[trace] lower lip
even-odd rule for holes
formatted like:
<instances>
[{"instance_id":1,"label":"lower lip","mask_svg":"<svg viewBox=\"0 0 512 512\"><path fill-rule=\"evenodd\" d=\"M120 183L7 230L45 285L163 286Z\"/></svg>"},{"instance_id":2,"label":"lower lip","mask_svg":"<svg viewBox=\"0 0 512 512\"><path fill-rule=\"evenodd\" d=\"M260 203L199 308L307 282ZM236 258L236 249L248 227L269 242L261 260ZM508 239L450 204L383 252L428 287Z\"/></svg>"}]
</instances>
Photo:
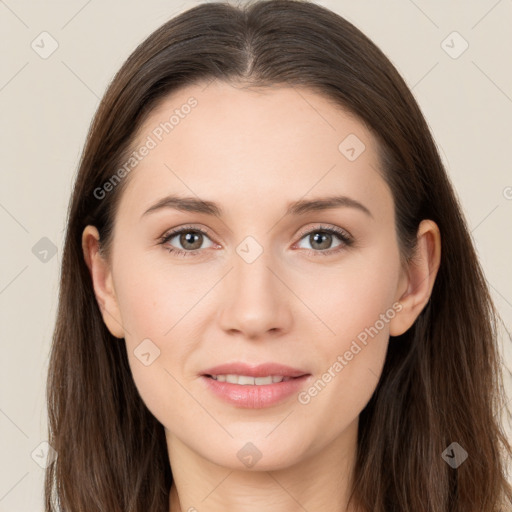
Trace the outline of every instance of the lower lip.
<instances>
[{"instance_id":1,"label":"lower lip","mask_svg":"<svg viewBox=\"0 0 512 512\"><path fill-rule=\"evenodd\" d=\"M281 402L295 393L297 394L311 375L306 375L286 381L264 385L243 385L224 382L220 382L212 378L203 375L201 378L209 389L218 396L227 402L233 405L244 408L259 409L272 406Z\"/></svg>"}]
</instances>

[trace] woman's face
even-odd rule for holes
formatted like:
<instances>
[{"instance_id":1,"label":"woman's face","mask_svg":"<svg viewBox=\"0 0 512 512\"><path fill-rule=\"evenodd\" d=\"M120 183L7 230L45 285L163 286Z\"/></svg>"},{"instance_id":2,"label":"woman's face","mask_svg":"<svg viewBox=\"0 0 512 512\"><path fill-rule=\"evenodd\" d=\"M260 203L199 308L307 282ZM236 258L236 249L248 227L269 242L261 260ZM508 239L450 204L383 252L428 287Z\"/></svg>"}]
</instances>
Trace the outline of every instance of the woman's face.
<instances>
[{"instance_id":1,"label":"woman's face","mask_svg":"<svg viewBox=\"0 0 512 512\"><path fill-rule=\"evenodd\" d=\"M379 173L376 140L361 122L309 90L283 87L249 90L214 82L188 87L176 92L152 112L137 135L135 160L118 175L128 180L117 210L111 256L107 273L104 318L112 333L124 338L135 384L148 409L164 425L170 446L183 446L212 463L231 468L277 469L297 464L356 431L358 417L376 388L385 358L389 336L401 315L399 300L408 285L400 264L391 191ZM268 377L291 376L289 371L272 366L253 373L254 367L267 364L284 365L303 377L270 384ZM221 377L227 374L263 377L257 381ZM245 366L210 371L213 367L232 364ZM184 233L165 237L177 228L185 228ZM110 193L108 184L98 195ZM178 208L177 198L188 199ZM221 374L216 382L208 373Z\"/></svg>"}]
</instances>

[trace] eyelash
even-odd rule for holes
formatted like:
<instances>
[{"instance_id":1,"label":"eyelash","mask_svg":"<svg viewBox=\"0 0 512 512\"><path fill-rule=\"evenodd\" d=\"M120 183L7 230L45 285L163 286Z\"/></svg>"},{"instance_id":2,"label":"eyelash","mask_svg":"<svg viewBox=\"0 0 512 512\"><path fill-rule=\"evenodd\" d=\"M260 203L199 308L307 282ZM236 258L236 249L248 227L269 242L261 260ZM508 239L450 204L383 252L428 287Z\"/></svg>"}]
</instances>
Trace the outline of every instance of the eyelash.
<instances>
[{"instance_id":1,"label":"eyelash","mask_svg":"<svg viewBox=\"0 0 512 512\"><path fill-rule=\"evenodd\" d=\"M299 240L301 240L306 236L315 233L328 233L336 236L341 240L342 244L334 249L321 250L305 249L309 253L313 253L314 256L329 256L351 246L354 242L351 236L341 228L333 227L320 226L301 234ZM174 230L163 235L159 240L159 245L164 245L177 235L192 232L201 234L209 238L208 233L202 229L191 226L184 226L184 227ZM168 246L164 248L169 252L179 257L196 256L202 249L187 251Z\"/></svg>"}]
</instances>

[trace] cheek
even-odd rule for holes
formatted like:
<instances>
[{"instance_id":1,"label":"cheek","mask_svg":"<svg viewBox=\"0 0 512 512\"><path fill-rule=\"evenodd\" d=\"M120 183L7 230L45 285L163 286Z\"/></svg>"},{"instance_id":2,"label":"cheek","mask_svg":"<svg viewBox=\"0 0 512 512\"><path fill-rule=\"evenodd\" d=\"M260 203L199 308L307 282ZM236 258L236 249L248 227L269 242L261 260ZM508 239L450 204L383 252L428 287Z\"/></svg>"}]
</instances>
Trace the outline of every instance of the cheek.
<instances>
[{"instance_id":1,"label":"cheek","mask_svg":"<svg viewBox=\"0 0 512 512\"><path fill-rule=\"evenodd\" d=\"M165 250L161 249L162 253L153 258L143 254L118 262L115 276L117 297L125 329L133 337L153 338L160 339L171 336L171 332L177 324L184 320L187 314L215 282L211 270L207 275L202 269L206 268L195 265L173 264L171 259L167 260Z\"/></svg>"},{"instance_id":2,"label":"cheek","mask_svg":"<svg viewBox=\"0 0 512 512\"><path fill-rule=\"evenodd\" d=\"M331 338L330 346L337 345L338 348L343 348L347 341L354 339L362 332L374 325L380 319L382 314L389 316L394 314L393 307L399 275L399 259L394 247L375 246L375 248L350 255L337 266L328 268L319 266L314 275L305 273L296 284L295 290L299 296L304 297L306 303L324 325L320 327L326 341ZM388 322L383 325L379 322L377 328L388 333Z\"/></svg>"},{"instance_id":3,"label":"cheek","mask_svg":"<svg viewBox=\"0 0 512 512\"><path fill-rule=\"evenodd\" d=\"M317 411L322 423L331 425L332 432L356 418L371 397L378 383L385 360L389 339L389 322L396 316L399 306L394 302L399 270L398 254L392 246L387 252L381 248L365 252L364 256L349 259L335 271L327 271L323 277L321 273L315 276L315 287L303 285L302 293L309 298L308 304L324 324L318 328L324 334L315 345L318 377L298 400L307 409Z\"/></svg>"},{"instance_id":4,"label":"cheek","mask_svg":"<svg viewBox=\"0 0 512 512\"><path fill-rule=\"evenodd\" d=\"M126 348L133 379L141 397L148 408L161 423L167 424L170 418L179 418L185 409L190 408L190 397L183 387L184 382L183 373L191 354L196 350L199 337L194 334L194 328L198 323L197 313L201 314L200 300L212 287L216 279L210 270L207 275L198 271L199 266L173 265L166 262L164 258L157 264L142 255L118 260L115 265L116 272L114 277L116 293L124 327Z\"/></svg>"}]
</instances>

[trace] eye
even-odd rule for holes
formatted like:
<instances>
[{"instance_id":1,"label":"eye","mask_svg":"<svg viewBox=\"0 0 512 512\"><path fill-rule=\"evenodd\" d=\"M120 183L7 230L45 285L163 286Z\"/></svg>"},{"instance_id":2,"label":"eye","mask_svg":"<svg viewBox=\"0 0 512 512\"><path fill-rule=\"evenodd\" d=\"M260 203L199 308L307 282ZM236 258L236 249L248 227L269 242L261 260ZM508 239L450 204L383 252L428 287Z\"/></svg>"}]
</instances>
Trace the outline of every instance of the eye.
<instances>
[{"instance_id":1,"label":"eye","mask_svg":"<svg viewBox=\"0 0 512 512\"><path fill-rule=\"evenodd\" d=\"M330 255L338 252L353 244L353 239L349 234L340 228L334 226L330 227L321 226L317 228L309 231L302 235L301 240L305 239L310 245L310 249L305 248L315 256L318 255ZM332 247L333 240L337 238L341 242L333 248Z\"/></svg>"},{"instance_id":2,"label":"eye","mask_svg":"<svg viewBox=\"0 0 512 512\"><path fill-rule=\"evenodd\" d=\"M332 226L330 227L320 226L315 229L306 232L302 234L299 243L304 239L310 244L310 248L306 248L307 251L315 256L320 255L331 255L345 249L353 244L353 238L345 231L340 228ZM206 231L196 227L189 226L185 226L180 228L172 230L161 237L159 243L165 246L167 251L181 257L196 256L204 249L203 244L206 238L211 241ZM339 242L333 249L332 244L337 238ZM209 247L215 246L212 241ZM173 244L178 244L182 247L177 247ZM174 243L170 243L175 239Z\"/></svg>"},{"instance_id":3,"label":"eye","mask_svg":"<svg viewBox=\"0 0 512 512\"><path fill-rule=\"evenodd\" d=\"M171 231L162 236L159 243L166 246L165 247L168 251L177 255L186 257L196 255L200 250L206 248L202 246L205 238L209 238L206 232L198 228L186 226ZM177 248L171 244L172 239L176 239L175 243L180 244L183 249Z\"/></svg>"}]
</instances>

